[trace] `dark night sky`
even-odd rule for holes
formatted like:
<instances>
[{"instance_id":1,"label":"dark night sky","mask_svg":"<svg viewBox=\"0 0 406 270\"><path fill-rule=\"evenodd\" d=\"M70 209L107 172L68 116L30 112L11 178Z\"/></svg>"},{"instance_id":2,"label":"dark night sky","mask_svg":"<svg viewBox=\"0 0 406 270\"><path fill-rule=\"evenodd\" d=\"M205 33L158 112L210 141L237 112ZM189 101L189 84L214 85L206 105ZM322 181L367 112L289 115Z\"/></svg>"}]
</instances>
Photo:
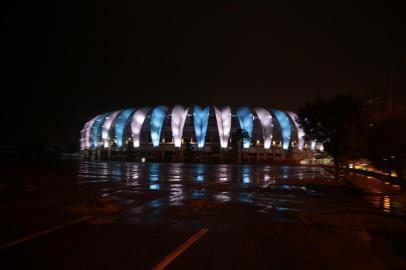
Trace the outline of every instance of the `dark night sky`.
<instances>
[{"instance_id":1,"label":"dark night sky","mask_svg":"<svg viewBox=\"0 0 406 270\"><path fill-rule=\"evenodd\" d=\"M350 92L364 99L380 96L385 100L390 90L395 100L405 97L406 79L406 18L403 7L381 1L370 1L357 4L341 2L337 4L305 1L285 2L281 4L206 6L189 5L155 6L138 6L129 2L82 1L78 3L58 1L14 3L2 9L3 63L7 70L3 75L3 103L1 117L3 129L7 128L8 132L2 132L2 144L33 141L55 145L67 145L77 140L82 125L90 118L102 112L133 106L168 104L200 104L261 105L294 110L319 94L327 97L340 92Z\"/></svg>"}]
</instances>

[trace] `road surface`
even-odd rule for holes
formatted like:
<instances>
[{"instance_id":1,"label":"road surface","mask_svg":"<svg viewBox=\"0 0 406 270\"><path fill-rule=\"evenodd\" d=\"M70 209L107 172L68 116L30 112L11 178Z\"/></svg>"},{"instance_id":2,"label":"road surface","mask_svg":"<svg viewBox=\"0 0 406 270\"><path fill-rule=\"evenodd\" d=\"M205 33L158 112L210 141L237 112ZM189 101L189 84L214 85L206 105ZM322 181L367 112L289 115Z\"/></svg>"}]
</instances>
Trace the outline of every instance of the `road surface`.
<instances>
[{"instance_id":1,"label":"road surface","mask_svg":"<svg viewBox=\"0 0 406 270\"><path fill-rule=\"evenodd\" d=\"M328 171L318 167L251 165L143 164L120 162L86 162L21 163L4 165L0 187L0 214L1 218L0 251L1 269L292 269L406 269L406 250L405 193L402 187L370 177L351 176L344 180L336 180Z\"/></svg>"}]
</instances>

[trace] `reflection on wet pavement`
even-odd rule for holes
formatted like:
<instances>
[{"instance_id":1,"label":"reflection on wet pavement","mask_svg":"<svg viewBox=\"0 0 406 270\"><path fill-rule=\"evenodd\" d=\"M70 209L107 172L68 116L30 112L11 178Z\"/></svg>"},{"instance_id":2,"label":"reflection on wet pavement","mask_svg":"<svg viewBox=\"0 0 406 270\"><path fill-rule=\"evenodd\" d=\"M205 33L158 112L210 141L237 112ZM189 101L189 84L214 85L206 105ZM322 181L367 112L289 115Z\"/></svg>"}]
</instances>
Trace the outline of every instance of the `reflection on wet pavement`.
<instances>
[{"instance_id":1,"label":"reflection on wet pavement","mask_svg":"<svg viewBox=\"0 0 406 270\"><path fill-rule=\"evenodd\" d=\"M396 198L403 194L403 190L399 186L388 184L373 178L354 177L353 185L362 190L361 195L351 187L342 182L335 180L332 174L320 167L255 165L217 165L195 164L159 164L155 163L145 164L118 162L81 162L78 176L81 185L101 184L102 197L109 195L119 203L129 205L134 204L136 208L140 202L134 199L130 194L148 194L152 192L159 200L149 202L150 206L155 209L161 207L181 206L191 200L210 200L221 203L240 203L254 205L260 213L274 212L319 211L328 211L332 209L359 209L369 207L363 202L368 202L376 208L386 213L394 213L403 215L403 206Z\"/></svg>"},{"instance_id":2,"label":"reflection on wet pavement","mask_svg":"<svg viewBox=\"0 0 406 270\"><path fill-rule=\"evenodd\" d=\"M0 254L3 269L150 269L169 253L201 228L208 228L208 234L171 265L169 269L390 269L406 269L404 256L406 233L404 218L405 193L403 187L373 178L353 175L343 180L337 180L325 169L320 167L255 165L149 164L120 162L87 162L48 164L27 171L21 164L12 169L0 186L0 212L3 218L1 225L0 244L38 233L54 226L89 215L92 219L42 237Z\"/></svg>"}]
</instances>

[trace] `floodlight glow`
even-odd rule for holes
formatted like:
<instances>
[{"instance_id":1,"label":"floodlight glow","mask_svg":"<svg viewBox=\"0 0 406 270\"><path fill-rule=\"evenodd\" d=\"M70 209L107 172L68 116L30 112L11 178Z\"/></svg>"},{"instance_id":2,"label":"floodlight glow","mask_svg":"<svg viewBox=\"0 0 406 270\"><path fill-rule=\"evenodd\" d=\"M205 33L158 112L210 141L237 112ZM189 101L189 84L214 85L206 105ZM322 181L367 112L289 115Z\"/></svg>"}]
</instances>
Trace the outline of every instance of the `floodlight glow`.
<instances>
[{"instance_id":1,"label":"floodlight glow","mask_svg":"<svg viewBox=\"0 0 406 270\"><path fill-rule=\"evenodd\" d=\"M151 115L150 126L150 133L153 146L154 147L159 147L161 130L165 119L166 113L168 108L164 106L159 106L154 108Z\"/></svg>"},{"instance_id":2,"label":"floodlight glow","mask_svg":"<svg viewBox=\"0 0 406 270\"><path fill-rule=\"evenodd\" d=\"M292 119L295 126L297 130L298 140L298 149L301 150L302 150L305 142L304 137L305 137L305 133L303 129L301 127L297 119L298 119L298 117L296 113L292 112L286 112L290 117Z\"/></svg>"},{"instance_id":3,"label":"floodlight glow","mask_svg":"<svg viewBox=\"0 0 406 270\"><path fill-rule=\"evenodd\" d=\"M137 149L140 145L140 135L142 127L143 124L148 113L150 109L151 108L145 107L147 108L141 108L137 110L136 111L133 115L131 125L131 130L133 142L133 146Z\"/></svg>"},{"instance_id":4,"label":"floodlight glow","mask_svg":"<svg viewBox=\"0 0 406 270\"><path fill-rule=\"evenodd\" d=\"M176 105L172 110L172 114L171 123L172 133L175 147L181 147L183 130L186 118L188 112L188 108L185 109L183 106Z\"/></svg>"},{"instance_id":5,"label":"floodlight glow","mask_svg":"<svg viewBox=\"0 0 406 270\"><path fill-rule=\"evenodd\" d=\"M324 146L321 142L319 145L319 151L323 152L324 150Z\"/></svg>"},{"instance_id":6,"label":"floodlight glow","mask_svg":"<svg viewBox=\"0 0 406 270\"><path fill-rule=\"evenodd\" d=\"M96 116L87 122L81 132L81 137L80 146L81 150L90 149L91 145L90 137L91 135L91 129L98 116Z\"/></svg>"},{"instance_id":7,"label":"floodlight glow","mask_svg":"<svg viewBox=\"0 0 406 270\"><path fill-rule=\"evenodd\" d=\"M262 128L263 135L264 139L264 147L265 149L269 149L271 147L272 137L273 126L271 113L267 110L263 108L258 107L254 109L260 121Z\"/></svg>"},{"instance_id":8,"label":"floodlight glow","mask_svg":"<svg viewBox=\"0 0 406 270\"><path fill-rule=\"evenodd\" d=\"M205 139L207 131L208 122L209 116L209 106L205 107L207 108L202 109L198 106L194 106L194 125L196 137L197 144L198 148L203 148L205 143Z\"/></svg>"},{"instance_id":9,"label":"floodlight glow","mask_svg":"<svg viewBox=\"0 0 406 270\"><path fill-rule=\"evenodd\" d=\"M220 109L216 107L214 107L217 123L219 135L220 140L221 148L227 148L230 133L231 125L231 108L227 106Z\"/></svg>"},{"instance_id":10,"label":"floodlight glow","mask_svg":"<svg viewBox=\"0 0 406 270\"><path fill-rule=\"evenodd\" d=\"M103 141L104 148L108 148L109 146L110 134L110 130L115 119L119 114L120 112L120 110L112 112L109 116L107 116L102 126L102 132L101 136Z\"/></svg>"},{"instance_id":11,"label":"floodlight glow","mask_svg":"<svg viewBox=\"0 0 406 270\"><path fill-rule=\"evenodd\" d=\"M123 146L123 140L125 128L126 127L131 115L134 111L134 109L130 108L132 109L127 109L122 111L118 117L117 117L115 125L115 136L117 147L120 148Z\"/></svg>"},{"instance_id":12,"label":"floodlight glow","mask_svg":"<svg viewBox=\"0 0 406 270\"><path fill-rule=\"evenodd\" d=\"M247 107L242 107L238 109L237 113L236 113L239 120L240 126L240 128L246 130L248 133L250 138L244 138L243 141L243 147L245 148L249 148L252 135L253 123L253 116L251 110Z\"/></svg>"},{"instance_id":13,"label":"floodlight glow","mask_svg":"<svg viewBox=\"0 0 406 270\"><path fill-rule=\"evenodd\" d=\"M109 114L110 113L105 113L105 114L98 116L93 125L91 133L92 141L92 147L94 148L98 148L99 139L101 131L101 127L106 118Z\"/></svg>"},{"instance_id":14,"label":"floodlight glow","mask_svg":"<svg viewBox=\"0 0 406 270\"><path fill-rule=\"evenodd\" d=\"M291 125L289 118L285 112L278 110L273 110L273 112L280 125L281 129L283 142L282 147L284 150L288 150L290 144L291 134L292 130Z\"/></svg>"}]
</instances>

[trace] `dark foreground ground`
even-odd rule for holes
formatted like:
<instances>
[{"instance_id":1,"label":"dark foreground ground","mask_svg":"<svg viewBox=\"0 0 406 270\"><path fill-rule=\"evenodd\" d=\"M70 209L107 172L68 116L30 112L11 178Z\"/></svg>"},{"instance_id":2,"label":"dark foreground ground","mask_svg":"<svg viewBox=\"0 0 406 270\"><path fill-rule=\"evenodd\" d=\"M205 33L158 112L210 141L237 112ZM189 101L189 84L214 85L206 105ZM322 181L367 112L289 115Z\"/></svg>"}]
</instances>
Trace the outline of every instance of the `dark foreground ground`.
<instances>
[{"instance_id":1,"label":"dark foreground ground","mask_svg":"<svg viewBox=\"0 0 406 270\"><path fill-rule=\"evenodd\" d=\"M406 242L405 191L400 187L377 179L354 176L342 181L335 180L325 169L314 167L207 165L110 163L105 162L14 164L3 165L0 183L0 269L151 269L201 229L207 229L206 233L168 265L167 269L384 269L406 269Z\"/></svg>"}]
</instances>

